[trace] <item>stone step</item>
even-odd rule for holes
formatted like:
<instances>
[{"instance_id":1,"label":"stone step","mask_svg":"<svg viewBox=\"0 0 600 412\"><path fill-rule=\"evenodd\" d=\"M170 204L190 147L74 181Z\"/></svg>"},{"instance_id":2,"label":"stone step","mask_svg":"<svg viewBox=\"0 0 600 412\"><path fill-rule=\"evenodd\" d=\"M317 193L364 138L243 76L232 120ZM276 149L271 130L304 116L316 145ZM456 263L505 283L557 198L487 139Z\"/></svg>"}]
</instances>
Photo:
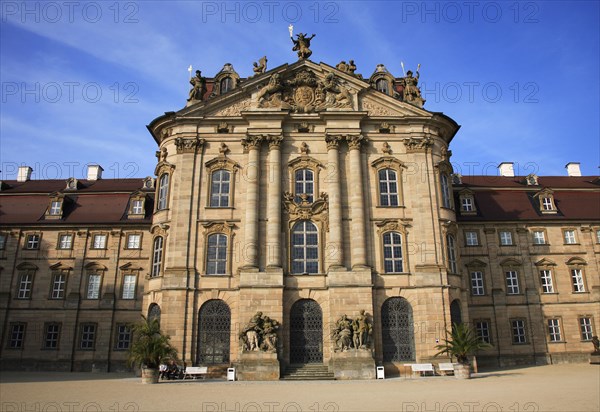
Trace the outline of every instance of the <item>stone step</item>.
<instances>
[{"instance_id":1,"label":"stone step","mask_svg":"<svg viewBox=\"0 0 600 412\"><path fill-rule=\"evenodd\" d=\"M327 366L322 364L306 364L304 365L291 365L287 367L285 372L282 378L284 380L334 380L334 374L330 372Z\"/></svg>"}]
</instances>

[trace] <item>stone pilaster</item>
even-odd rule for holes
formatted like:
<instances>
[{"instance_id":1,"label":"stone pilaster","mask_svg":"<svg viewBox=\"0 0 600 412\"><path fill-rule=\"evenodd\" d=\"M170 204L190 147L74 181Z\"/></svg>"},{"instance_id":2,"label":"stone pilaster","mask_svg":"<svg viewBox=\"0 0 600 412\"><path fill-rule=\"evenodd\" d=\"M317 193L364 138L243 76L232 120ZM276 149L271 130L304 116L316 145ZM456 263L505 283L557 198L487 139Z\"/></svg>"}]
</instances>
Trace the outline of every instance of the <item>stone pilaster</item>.
<instances>
[{"instance_id":1,"label":"stone pilaster","mask_svg":"<svg viewBox=\"0 0 600 412\"><path fill-rule=\"evenodd\" d=\"M267 242L267 267L281 267L281 246L280 242L281 238L281 152L280 147L283 139L282 136L269 136L269 175L267 200L268 202Z\"/></svg>"},{"instance_id":2,"label":"stone pilaster","mask_svg":"<svg viewBox=\"0 0 600 412\"><path fill-rule=\"evenodd\" d=\"M241 141L244 147L244 151L248 153L248 161L246 167L246 173L244 174L246 186L246 212L244 228L245 232L244 244L241 249L244 262L244 268L258 268L258 234L259 186L260 166L259 161L260 149L263 137L258 135L249 135Z\"/></svg>"},{"instance_id":3,"label":"stone pilaster","mask_svg":"<svg viewBox=\"0 0 600 412\"><path fill-rule=\"evenodd\" d=\"M327 188L329 196L329 229L328 244L326 250L334 252L330 254L329 266L328 270L335 270L344 269L343 264L342 224L342 216L339 156L339 148L340 136L328 135L326 137L328 161L327 164Z\"/></svg>"},{"instance_id":4,"label":"stone pilaster","mask_svg":"<svg viewBox=\"0 0 600 412\"><path fill-rule=\"evenodd\" d=\"M366 267L366 246L364 201L361 154L361 145L366 142L366 138L361 135L348 135L346 138L349 148L350 174L348 181L355 183L349 185L351 225L352 230L351 245L351 254L352 270Z\"/></svg>"}]
</instances>

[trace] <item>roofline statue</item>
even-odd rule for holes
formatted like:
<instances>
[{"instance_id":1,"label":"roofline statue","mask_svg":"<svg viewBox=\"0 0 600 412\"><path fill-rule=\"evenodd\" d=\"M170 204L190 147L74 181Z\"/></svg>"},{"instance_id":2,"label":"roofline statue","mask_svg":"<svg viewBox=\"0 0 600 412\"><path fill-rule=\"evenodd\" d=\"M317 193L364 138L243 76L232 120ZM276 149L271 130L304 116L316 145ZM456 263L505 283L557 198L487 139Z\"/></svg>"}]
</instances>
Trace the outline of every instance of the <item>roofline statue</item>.
<instances>
[{"instance_id":1,"label":"roofline statue","mask_svg":"<svg viewBox=\"0 0 600 412\"><path fill-rule=\"evenodd\" d=\"M294 44L293 51L297 51L298 56L299 60L306 59L312 55L312 51L310 49L310 44L311 40L315 37L315 33L310 37L305 37L308 35L304 33L297 34L297 41L293 38L290 30L290 38Z\"/></svg>"}]
</instances>

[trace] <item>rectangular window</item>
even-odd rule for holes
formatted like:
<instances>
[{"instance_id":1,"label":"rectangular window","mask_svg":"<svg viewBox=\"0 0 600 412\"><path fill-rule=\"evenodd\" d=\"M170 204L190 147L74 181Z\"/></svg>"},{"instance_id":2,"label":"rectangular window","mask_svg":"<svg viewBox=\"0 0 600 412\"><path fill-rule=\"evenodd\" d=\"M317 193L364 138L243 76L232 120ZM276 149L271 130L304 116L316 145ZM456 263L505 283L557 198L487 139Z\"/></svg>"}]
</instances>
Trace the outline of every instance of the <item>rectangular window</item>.
<instances>
[{"instance_id":1,"label":"rectangular window","mask_svg":"<svg viewBox=\"0 0 600 412\"><path fill-rule=\"evenodd\" d=\"M542 290L543 293L554 293L553 283L551 270L540 270L540 275Z\"/></svg>"},{"instance_id":2,"label":"rectangular window","mask_svg":"<svg viewBox=\"0 0 600 412\"><path fill-rule=\"evenodd\" d=\"M131 338L131 327L127 325L117 325L116 337L115 348L117 350L128 350L130 346Z\"/></svg>"},{"instance_id":3,"label":"rectangular window","mask_svg":"<svg viewBox=\"0 0 600 412\"><path fill-rule=\"evenodd\" d=\"M505 271L506 279L507 294L519 294L518 274L517 271Z\"/></svg>"},{"instance_id":4,"label":"rectangular window","mask_svg":"<svg viewBox=\"0 0 600 412\"><path fill-rule=\"evenodd\" d=\"M11 349L22 349L24 344L25 332L26 323L11 323L10 330L10 335L8 347Z\"/></svg>"},{"instance_id":5,"label":"rectangular window","mask_svg":"<svg viewBox=\"0 0 600 412\"><path fill-rule=\"evenodd\" d=\"M471 198L468 198L464 197L462 198L461 199L461 205L462 211L468 212L473 211L473 203Z\"/></svg>"},{"instance_id":6,"label":"rectangular window","mask_svg":"<svg viewBox=\"0 0 600 412\"><path fill-rule=\"evenodd\" d=\"M62 202L58 201L52 201L51 204L49 212L50 215L56 216L61 214Z\"/></svg>"},{"instance_id":7,"label":"rectangular window","mask_svg":"<svg viewBox=\"0 0 600 412\"><path fill-rule=\"evenodd\" d=\"M581 269L572 269L571 271L571 275L573 288L573 292L578 293L585 292L585 288L584 284L583 273Z\"/></svg>"},{"instance_id":8,"label":"rectangular window","mask_svg":"<svg viewBox=\"0 0 600 412\"><path fill-rule=\"evenodd\" d=\"M32 234L27 236L26 241L26 249L33 250L35 250L39 249L41 236L38 234Z\"/></svg>"},{"instance_id":9,"label":"rectangular window","mask_svg":"<svg viewBox=\"0 0 600 412\"><path fill-rule=\"evenodd\" d=\"M229 207L230 187L231 183L230 181L231 177L231 173L227 170L216 170L212 175L211 188L210 207Z\"/></svg>"},{"instance_id":10,"label":"rectangular window","mask_svg":"<svg viewBox=\"0 0 600 412\"><path fill-rule=\"evenodd\" d=\"M526 337L525 325L525 321L520 319L511 321L512 333L512 344L523 344L527 342Z\"/></svg>"},{"instance_id":11,"label":"rectangular window","mask_svg":"<svg viewBox=\"0 0 600 412\"><path fill-rule=\"evenodd\" d=\"M156 277L160 275L161 271L162 258L163 246L163 238L159 236L155 238L153 248L153 252L152 269L151 276Z\"/></svg>"},{"instance_id":12,"label":"rectangular window","mask_svg":"<svg viewBox=\"0 0 600 412\"><path fill-rule=\"evenodd\" d=\"M106 240L107 236L104 234L97 234L93 236L93 240L92 249L105 249L106 247Z\"/></svg>"},{"instance_id":13,"label":"rectangular window","mask_svg":"<svg viewBox=\"0 0 600 412\"><path fill-rule=\"evenodd\" d=\"M580 319L579 317L579 322L581 334L581 339L584 341L591 341L593 336L592 321L593 320L589 317L581 317Z\"/></svg>"},{"instance_id":14,"label":"rectangular window","mask_svg":"<svg viewBox=\"0 0 600 412\"><path fill-rule=\"evenodd\" d=\"M475 329L477 334L482 341L486 343L491 344L490 330L489 323L490 322L482 320L480 321L475 321Z\"/></svg>"},{"instance_id":15,"label":"rectangular window","mask_svg":"<svg viewBox=\"0 0 600 412\"><path fill-rule=\"evenodd\" d=\"M546 244L545 233L544 231L535 231L533 232L534 240L534 244L539 245L541 245Z\"/></svg>"},{"instance_id":16,"label":"rectangular window","mask_svg":"<svg viewBox=\"0 0 600 412\"><path fill-rule=\"evenodd\" d=\"M7 235L5 234L0 234L0 250L4 250L6 246Z\"/></svg>"},{"instance_id":17,"label":"rectangular window","mask_svg":"<svg viewBox=\"0 0 600 412\"><path fill-rule=\"evenodd\" d=\"M53 274L52 283L52 288L50 296L51 299L65 299L65 294L67 277L66 273L62 272L58 272Z\"/></svg>"},{"instance_id":18,"label":"rectangular window","mask_svg":"<svg viewBox=\"0 0 600 412\"><path fill-rule=\"evenodd\" d=\"M381 169L378 173L379 180L380 202L380 206L398 206L399 203L398 198L398 188L397 175L395 171L391 169Z\"/></svg>"},{"instance_id":19,"label":"rectangular window","mask_svg":"<svg viewBox=\"0 0 600 412\"><path fill-rule=\"evenodd\" d=\"M129 235L128 236L127 245L127 249L140 249L141 247L141 234L131 234Z\"/></svg>"},{"instance_id":20,"label":"rectangular window","mask_svg":"<svg viewBox=\"0 0 600 412\"><path fill-rule=\"evenodd\" d=\"M100 290L101 276L102 275L96 274L90 274L88 277L87 299L99 299Z\"/></svg>"},{"instance_id":21,"label":"rectangular window","mask_svg":"<svg viewBox=\"0 0 600 412\"><path fill-rule=\"evenodd\" d=\"M20 276L19 280L19 284L17 296L18 299L30 299L32 294L33 272L23 272Z\"/></svg>"},{"instance_id":22,"label":"rectangular window","mask_svg":"<svg viewBox=\"0 0 600 412\"><path fill-rule=\"evenodd\" d=\"M128 274L124 276L123 281L123 286L122 299L135 299L136 279L136 275Z\"/></svg>"},{"instance_id":23,"label":"rectangular window","mask_svg":"<svg viewBox=\"0 0 600 412\"><path fill-rule=\"evenodd\" d=\"M543 210L553 210L553 208L552 199L548 197L544 197L543 199L542 197L542 206Z\"/></svg>"},{"instance_id":24,"label":"rectangular window","mask_svg":"<svg viewBox=\"0 0 600 412\"><path fill-rule=\"evenodd\" d=\"M226 274L227 252L227 239L226 235L217 233L208 236L207 261L206 274L213 275Z\"/></svg>"},{"instance_id":25,"label":"rectangular window","mask_svg":"<svg viewBox=\"0 0 600 412\"><path fill-rule=\"evenodd\" d=\"M566 230L562 233L564 233L564 243L567 244L575 244L577 243L575 234L575 230Z\"/></svg>"},{"instance_id":26,"label":"rectangular window","mask_svg":"<svg viewBox=\"0 0 600 412\"><path fill-rule=\"evenodd\" d=\"M442 203L443 207L446 208L450 209L451 207L450 187L448 177L445 173L440 176L441 181L441 185Z\"/></svg>"},{"instance_id":27,"label":"rectangular window","mask_svg":"<svg viewBox=\"0 0 600 412\"><path fill-rule=\"evenodd\" d=\"M560 342L561 340L560 321L559 319L548 319L547 321L548 325L548 329L549 337L551 342Z\"/></svg>"},{"instance_id":28,"label":"rectangular window","mask_svg":"<svg viewBox=\"0 0 600 412\"><path fill-rule=\"evenodd\" d=\"M169 174L165 173L161 175L159 180L158 197L157 206L157 210L163 210L167 208L167 204L169 184Z\"/></svg>"},{"instance_id":29,"label":"rectangular window","mask_svg":"<svg viewBox=\"0 0 600 412\"><path fill-rule=\"evenodd\" d=\"M472 271L471 274L471 289L472 295L480 296L485 294L484 293L483 274L481 271Z\"/></svg>"},{"instance_id":30,"label":"rectangular window","mask_svg":"<svg viewBox=\"0 0 600 412\"><path fill-rule=\"evenodd\" d=\"M60 334L60 323L50 323L45 325L45 336L43 349L58 349L58 346Z\"/></svg>"},{"instance_id":31,"label":"rectangular window","mask_svg":"<svg viewBox=\"0 0 600 412\"><path fill-rule=\"evenodd\" d=\"M512 232L508 231L501 231L500 234L500 244L504 246L513 245L512 234Z\"/></svg>"},{"instance_id":32,"label":"rectangular window","mask_svg":"<svg viewBox=\"0 0 600 412\"><path fill-rule=\"evenodd\" d=\"M143 208L144 203L143 200L134 200L132 204L132 214L143 214L144 211Z\"/></svg>"},{"instance_id":33,"label":"rectangular window","mask_svg":"<svg viewBox=\"0 0 600 412\"><path fill-rule=\"evenodd\" d=\"M70 234L61 234L59 237L58 249L71 249L72 247L72 235Z\"/></svg>"},{"instance_id":34,"label":"rectangular window","mask_svg":"<svg viewBox=\"0 0 600 412\"><path fill-rule=\"evenodd\" d=\"M478 238L478 233L475 231L466 231L465 234L466 245L469 246L477 246L479 245Z\"/></svg>"},{"instance_id":35,"label":"rectangular window","mask_svg":"<svg viewBox=\"0 0 600 412\"><path fill-rule=\"evenodd\" d=\"M600 229L596 230L596 243L599 243L600 245Z\"/></svg>"},{"instance_id":36,"label":"rectangular window","mask_svg":"<svg viewBox=\"0 0 600 412\"><path fill-rule=\"evenodd\" d=\"M85 350L93 350L95 342L96 326L95 324L82 324L81 328L80 349Z\"/></svg>"}]
</instances>

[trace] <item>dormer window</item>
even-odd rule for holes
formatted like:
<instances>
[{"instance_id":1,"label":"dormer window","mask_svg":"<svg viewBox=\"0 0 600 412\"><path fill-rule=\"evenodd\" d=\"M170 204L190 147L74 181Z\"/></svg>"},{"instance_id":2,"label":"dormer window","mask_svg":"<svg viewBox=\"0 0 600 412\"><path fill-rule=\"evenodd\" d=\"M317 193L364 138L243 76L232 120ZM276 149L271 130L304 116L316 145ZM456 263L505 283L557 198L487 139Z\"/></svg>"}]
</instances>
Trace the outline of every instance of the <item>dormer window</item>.
<instances>
[{"instance_id":1,"label":"dormer window","mask_svg":"<svg viewBox=\"0 0 600 412\"><path fill-rule=\"evenodd\" d=\"M557 209L554 200L553 191L549 189L544 189L538 193L533 197L537 197L539 202L539 209L542 214L548 214L557 213Z\"/></svg>"},{"instance_id":2,"label":"dormer window","mask_svg":"<svg viewBox=\"0 0 600 412\"><path fill-rule=\"evenodd\" d=\"M233 79L230 77L226 77L221 80L220 85L220 93L223 94L233 89Z\"/></svg>"},{"instance_id":3,"label":"dormer window","mask_svg":"<svg viewBox=\"0 0 600 412\"><path fill-rule=\"evenodd\" d=\"M376 82L376 90L377 90L386 94L389 94L389 84L387 80L385 79L378 79Z\"/></svg>"},{"instance_id":4,"label":"dormer window","mask_svg":"<svg viewBox=\"0 0 600 412\"><path fill-rule=\"evenodd\" d=\"M50 195L50 202L48 208L46 212L46 219L59 219L62 217L63 213L64 195L58 193L54 193Z\"/></svg>"},{"instance_id":5,"label":"dormer window","mask_svg":"<svg viewBox=\"0 0 600 412\"><path fill-rule=\"evenodd\" d=\"M141 219L145 217L145 193L139 191L132 194L130 201L128 213L128 219Z\"/></svg>"},{"instance_id":6,"label":"dormer window","mask_svg":"<svg viewBox=\"0 0 600 412\"><path fill-rule=\"evenodd\" d=\"M460 211L461 215L476 215L477 211L474 199L474 195L472 191L467 189L460 192L459 191Z\"/></svg>"}]
</instances>

